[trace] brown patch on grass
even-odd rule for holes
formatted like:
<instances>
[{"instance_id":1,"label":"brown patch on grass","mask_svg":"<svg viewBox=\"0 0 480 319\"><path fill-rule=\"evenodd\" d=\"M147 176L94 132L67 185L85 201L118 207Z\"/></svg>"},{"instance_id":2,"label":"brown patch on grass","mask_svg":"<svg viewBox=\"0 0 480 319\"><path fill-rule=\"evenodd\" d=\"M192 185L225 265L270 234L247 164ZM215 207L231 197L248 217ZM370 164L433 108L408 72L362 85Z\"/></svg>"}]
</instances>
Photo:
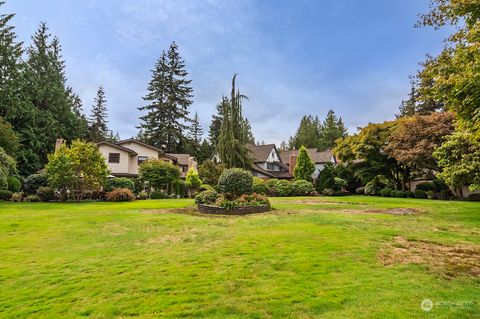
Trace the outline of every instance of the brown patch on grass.
<instances>
[{"instance_id":1,"label":"brown patch on grass","mask_svg":"<svg viewBox=\"0 0 480 319\"><path fill-rule=\"evenodd\" d=\"M421 213L422 211L418 209L412 208L392 208L390 209L378 209L356 210L343 210L340 212L351 214L380 214L397 215L401 216L406 215L412 215Z\"/></svg>"},{"instance_id":2,"label":"brown patch on grass","mask_svg":"<svg viewBox=\"0 0 480 319\"><path fill-rule=\"evenodd\" d=\"M302 199L288 200L281 203L284 203L305 205L303 204L312 205L324 205L322 204L329 205L365 205L364 203L350 202L343 202L325 201L321 199L325 197L321 197L317 199Z\"/></svg>"},{"instance_id":3,"label":"brown patch on grass","mask_svg":"<svg viewBox=\"0 0 480 319\"><path fill-rule=\"evenodd\" d=\"M128 231L128 227L122 225L118 223L107 223L103 226L102 231L106 233L107 233L112 236L119 236L124 234Z\"/></svg>"},{"instance_id":4,"label":"brown patch on grass","mask_svg":"<svg viewBox=\"0 0 480 319\"><path fill-rule=\"evenodd\" d=\"M448 277L453 277L464 274L480 277L480 246L476 245L449 245L427 241L410 240L399 236L394 238L393 242L385 245L379 253L378 258L384 266L388 266L396 264L423 264L433 271L442 273Z\"/></svg>"}]
</instances>

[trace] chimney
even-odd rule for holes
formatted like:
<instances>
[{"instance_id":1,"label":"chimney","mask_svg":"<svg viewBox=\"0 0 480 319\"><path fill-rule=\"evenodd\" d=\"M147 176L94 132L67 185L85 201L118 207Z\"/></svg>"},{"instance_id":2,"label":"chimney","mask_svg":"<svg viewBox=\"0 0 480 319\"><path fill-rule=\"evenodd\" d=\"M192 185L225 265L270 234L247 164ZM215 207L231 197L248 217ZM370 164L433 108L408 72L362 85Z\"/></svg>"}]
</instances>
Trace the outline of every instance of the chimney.
<instances>
[{"instance_id":1,"label":"chimney","mask_svg":"<svg viewBox=\"0 0 480 319\"><path fill-rule=\"evenodd\" d=\"M55 152L59 150L64 144L64 140L59 138L56 139L55 148Z\"/></svg>"},{"instance_id":2,"label":"chimney","mask_svg":"<svg viewBox=\"0 0 480 319\"><path fill-rule=\"evenodd\" d=\"M193 168L196 172L198 167L198 162L197 164L195 157L189 157L188 162L188 170L193 167Z\"/></svg>"},{"instance_id":3,"label":"chimney","mask_svg":"<svg viewBox=\"0 0 480 319\"><path fill-rule=\"evenodd\" d=\"M290 156L289 165L289 173L292 177L293 175L294 169L296 165L297 155L296 156L293 152Z\"/></svg>"}]
</instances>

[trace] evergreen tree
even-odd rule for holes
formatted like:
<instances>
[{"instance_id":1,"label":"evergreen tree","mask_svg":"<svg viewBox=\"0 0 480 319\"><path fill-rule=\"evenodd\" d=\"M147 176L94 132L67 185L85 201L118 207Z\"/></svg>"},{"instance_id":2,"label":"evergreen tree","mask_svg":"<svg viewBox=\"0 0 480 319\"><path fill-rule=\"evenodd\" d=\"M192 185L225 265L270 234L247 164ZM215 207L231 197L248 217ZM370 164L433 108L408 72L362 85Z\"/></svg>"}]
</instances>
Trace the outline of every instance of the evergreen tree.
<instances>
[{"instance_id":1,"label":"evergreen tree","mask_svg":"<svg viewBox=\"0 0 480 319\"><path fill-rule=\"evenodd\" d=\"M211 144L215 147L218 143L218 139L223 119L222 108L222 103L218 103L216 107L217 110L217 114L213 114L211 122L209 129L209 139Z\"/></svg>"},{"instance_id":2,"label":"evergreen tree","mask_svg":"<svg viewBox=\"0 0 480 319\"><path fill-rule=\"evenodd\" d=\"M402 100L402 102L399 108L399 114L396 115L397 119L398 118L406 116L411 116L415 115L416 111L416 102L417 97L416 94L416 90L414 82L412 80L411 87L411 91L410 91L408 100Z\"/></svg>"},{"instance_id":3,"label":"evergreen tree","mask_svg":"<svg viewBox=\"0 0 480 319\"><path fill-rule=\"evenodd\" d=\"M23 146L19 152L18 158L21 175L28 175L41 169L47 161L47 154L53 153L56 138L62 138L69 141L79 137L78 129L81 125L81 118L73 111L75 100L71 88L67 87L65 73L64 74L65 64L61 55L61 47L58 39L51 36L45 23L41 23L37 31L32 37L32 43L27 49L27 61L23 64L22 85L23 102L5 118L12 124L20 139Z\"/></svg>"},{"instance_id":4,"label":"evergreen tree","mask_svg":"<svg viewBox=\"0 0 480 319\"><path fill-rule=\"evenodd\" d=\"M197 155L196 156L198 163L202 163L210 159L211 158L214 151L214 147L211 145L207 139L203 139L202 143L201 143L199 151Z\"/></svg>"},{"instance_id":5,"label":"evergreen tree","mask_svg":"<svg viewBox=\"0 0 480 319\"><path fill-rule=\"evenodd\" d=\"M146 142L159 148L165 148L167 152L178 153L183 152L187 144L185 135L186 123L190 121L188 117L188 108L192 103L191 99L193 90L190 85L191 81L187 79L188 74L185 68L185 64L179 54L177 45L173 41L167 53L163 52L152 71L152 78L147 88L148 92L144 99L148 104L138 109L142 111L147 111L146 115L140 118L142 122L139 128L143 130L143 136Z\"/></svg>"},{"instance_id":6,"label":"evergreen tree","mask_svg":"<svg viewBox=\"0 0 480 319\"><path fill-rule=\"evenodd\" d=\"M252 132L250 123L249 122L247 118L245 118L243 122L243 140L248 144L255 144L255 139Z\"/></svg>"},{"instance_id":7,"label":"evergreen tree","mask_svg":"<svg viewBox=\"0 0 480 319\"><path fill-rule=\"evenodd\" d=\"M246 146L247 141L245 137L244 119L242 113L242 100L248 98L236 90L235 83L237 74L234 74L232 81L232 89L230 99L223 97L222 102L222 109L223 119L220 132L218 144L216 149L222 163L226 165L228 168L237 167L246 169L251 167L251 160L249 152Z\"/></svg>"},{"instance_id":8,"label":"evergreen tree","mask_svg":"<svg viewBox=\"0 0 480 319\"><path fill-rule=\"evenodd\" d=\"M0 96L0 117L6 117L10 115L10 111L13 105L17 105L21 103L19 98L21 86L19 82L21 80L20 76L21 68L20 59L22 55L23 51L21 42L17 42L14 27L9 24L14 15L15 14L0 14ZM0 9L4 5L4 1L0 1Z\"/></svg>"},{"instance_id":9,"label":"evergreen tree","mask_svg":"<svg viewBox=\"0 0 480 319\"><path fill-rule=\"evenodd\" d=\"M108 129L107 123L108 123L107 117L108 117L106 102L107 102L104 90L102 86L100 86L97 91L96 97L94 99L94 105L92 106L91 113L89 119L89 139L94 142L98 142L113 138L112 133Z\"/></svg>"},{"instance_id":10,"label":"evergreen tree","mask_svg":"<svg viewBox=\"0 0 480 319\"><path fill-rule=\"evenodd\" d=\"M288 144L284 141L282 141L279 147L280 152L281 151L285 151L289 150Z\"/></svg>"},{"instance_id":11,"label":"evergreen tree","mask_svg":"<svg viewBox=\"0 0 480 319\"><path fill-rule=\"evenodd\" d=\"M198 112L195 112L195 114L190 125L188 135L188 139L190 143L190 154L196 157L198 157L199 152L200 150L203 133L203 130L199 122Z\"/></svg>"},{"instance_id":12,"label":"evergreen tree","mask_svg":"<svg viewBox=\"0 0 480 319\"><path fill-rule=\"evenodd\" d=\"M289 139L289 149L298 149L302 146L305 146L307 148L316 148L319 140L321 125L318 117L314 117L310 115L304 115L301 120L299 127L293 136Z\"/></svg>"},{"instance_id":13,"label":"evergreen tree","mask_svg":"<svg viewBox=\"0 0 480 319\"><path fill-rule=\"evenodd\" d=\"M315 169L315 164L310 158L308 154L307 149L303 146L301 146L296 162L296 165L294 169L294 176L296 180L302 180L311 181L312 179L312 174L314 173Z\"/></svg>"},{"instance_id":14,"label":"evergreen tree","mask_svg":"<svg viewBox=\"0 0 480 319\"><path fill-rule=\"evenodd\" d=\"M346 136L347 134L347 130L344 124L342 119L337 117L334 112L335 111L330 110L327 115L321 126L317 148L321 151L333 148L336 144L335 141Z\"/></svg>"}]
</instances>

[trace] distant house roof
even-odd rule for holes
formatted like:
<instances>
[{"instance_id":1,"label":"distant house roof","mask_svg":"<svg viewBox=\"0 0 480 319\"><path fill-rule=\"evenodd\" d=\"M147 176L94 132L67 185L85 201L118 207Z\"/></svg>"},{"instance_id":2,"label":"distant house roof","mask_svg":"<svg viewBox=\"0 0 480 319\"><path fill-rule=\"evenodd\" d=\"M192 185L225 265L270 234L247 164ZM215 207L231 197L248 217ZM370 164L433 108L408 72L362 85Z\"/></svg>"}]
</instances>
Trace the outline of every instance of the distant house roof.
<instances>
[{"instance_id":1,"label":"distant house roof","mask_svg":"<svg viewBox=\"0 0 480 319\"><path fill-rule=\"evenodd\" d=\"M331 162L332 160L333 154L331 150L319 151L316 150L318 149L310 148L312 149L307 149L307 153L314 163L318 164L322 164ZM292 155L297 155L298 157L298 150L289 150L287 151L280 151L280 157L282 162L288 165L289 165L290 157Z\"/></svg>"},{"instance_id":2,"label":"distant house roof","mask_svg":"<svg viewBox=\"0 0 480 319\"><path fill-rule=\"evenodd\" d=\"M115 143L116 145L120 145L128 143L136 143L138 144L154 150L160 153L164 153L164 151L160 149L145 143L138 140L134 138L129 138L131 139L122 140Z\"/></svg>"},{"instance_id":3,"label":"distant house roof","mask_svg":"<svg viewBox=\"0 0 480 319\"><path fill-rule=\"evenodd\" d=\"M174 157L179 165L188 165L189 160L190 156L189 154L176 154L168 153L163 155L168 155Z\"/></svg>"},{"instance_id":4,"label":"distant house roof","mask_svg":"<svg viewBox=\"0 0 480 319\"><path fill-rule=\"evenodd\" d=\"M129 153L129 154L133 155L137 155L137 153L129 148L123 147L119 145L104 141L97 143L97 145L107 145L117 149L122 150Z\"/></svg>"},{"instance_id":5,"label":"distant house roof","mask_svg":"<svg viewBox=\"0 0 480 319\"><path fill-rule=\"evenodd\" d=\"M254 162L266 162L273 148L277 149L276 148L275 144L257 145L252 145L247 145L248 150L249 149Z\"/></svg>"},{"instance_id":6,"label":"distant house roof","mask_svg":"<svg viewBox=\"0 0 480 319\"><path fill-rule=\"evenodd\" d=\"M292 177L289 172L288 170L284 171L280 171L266 170L256 164L253 164L252 166L252 170L260 173L266 176L273 178L280 178L278 179L286 178L288 179Z\"/></svg>"}]
</instances>

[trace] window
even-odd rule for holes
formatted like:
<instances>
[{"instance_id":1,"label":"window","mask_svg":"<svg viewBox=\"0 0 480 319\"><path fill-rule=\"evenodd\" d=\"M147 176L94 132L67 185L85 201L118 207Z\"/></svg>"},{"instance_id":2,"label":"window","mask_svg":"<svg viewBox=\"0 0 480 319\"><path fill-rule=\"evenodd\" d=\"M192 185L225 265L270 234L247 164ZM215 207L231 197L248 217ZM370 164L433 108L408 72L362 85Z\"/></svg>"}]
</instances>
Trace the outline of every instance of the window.
<instances>
[{"instance_id":1,"label":"window","mask_svg":"<svg viewBox=\"0 0 480 319\"><path fill-rule=\"evenodd\" d=\"M148 159L148 157L146 156L138 156L138 165L142 164L142 163Z\"/></svg>"},{"instance_id":2,"label":"window","mask_svg":"<svg viewBox=\"0 0 480 319\"><path fill-rule=\"evenodd\" d=\"M111 163L119 163L120 161L120 153L109 153L109 158L108 162Z\"/></svg>"},{"instance_id":3,"label":"window","mask_svg":"<svg viewBox=\"0 0 480 319\"><path fill-rule=\"evenodd\" d=\"M182 172L188 172L188 166L182 166Z\"/></svg>"},{"instance_id":4,"label":"window","mask_svg":"<svg viewBox=\"0 0 480 319\"><path fill-rule=\"evenodd\" d=\"M267 170L274 170L274 164L270 162L267 162Z\"/></svg>"}]
</instances>

